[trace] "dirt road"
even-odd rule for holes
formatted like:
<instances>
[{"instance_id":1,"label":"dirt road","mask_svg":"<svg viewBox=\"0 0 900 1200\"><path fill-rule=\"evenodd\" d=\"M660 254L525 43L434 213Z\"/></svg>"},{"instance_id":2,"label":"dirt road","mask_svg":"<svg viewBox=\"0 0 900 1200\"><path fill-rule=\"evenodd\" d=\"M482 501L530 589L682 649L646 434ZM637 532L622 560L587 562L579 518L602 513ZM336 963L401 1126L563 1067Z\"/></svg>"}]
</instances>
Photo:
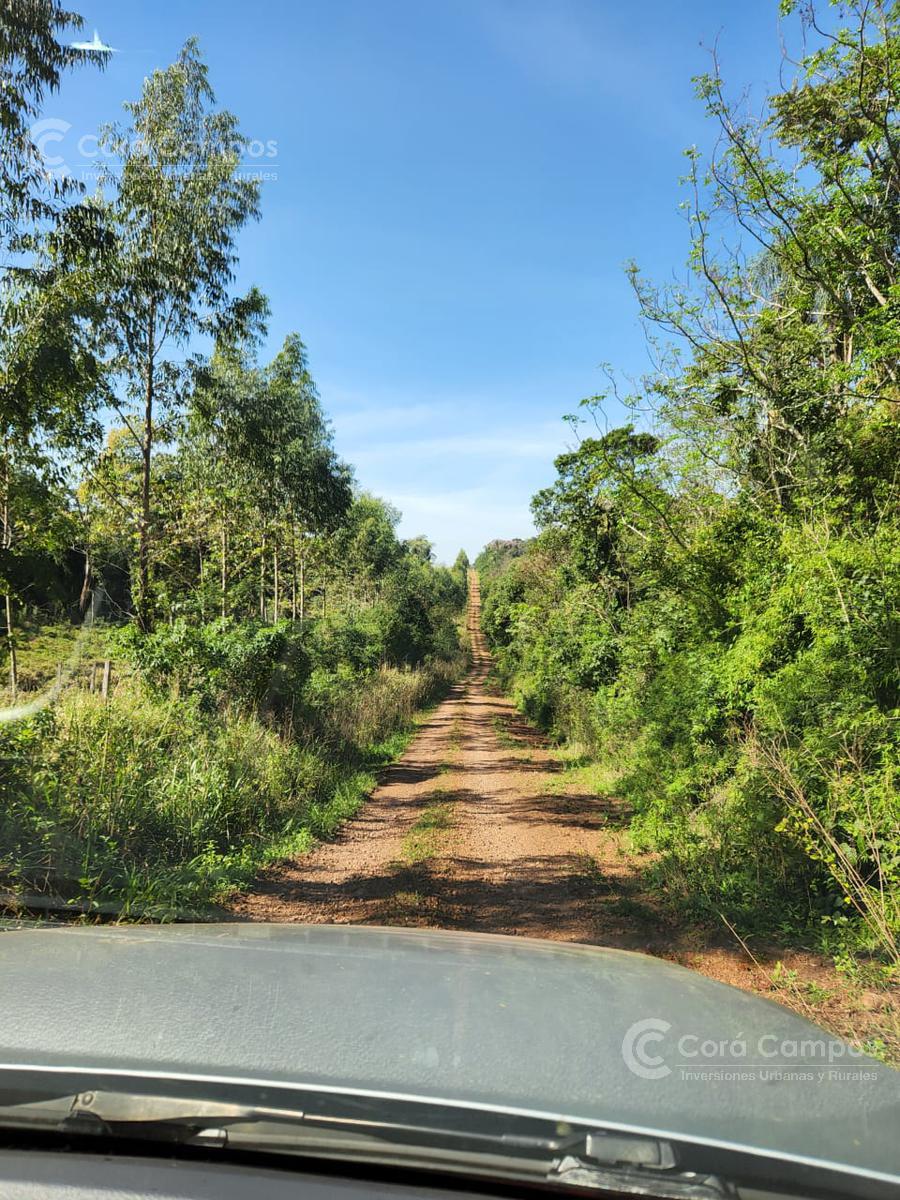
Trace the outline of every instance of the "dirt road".
<instances>
[{"instance_id":1,"label":"dirt road","mask_svg":"<svg viewBox=\"0 0 900 1200\"><path fill-rule=\"evenodd\" d=\"M374 794L337 838L300 859L274 867L229 906L234 917L251 920L412 925L522 935L639 950L674 960L719 980L770 996L847 1036L885 1036L885 1015L880 996L837 976L831 963L810 952L755 946L752 955L725 929L702 929L683 921L643 882L647 861L628 851L625 831L628 815L616 799L584 785L582 772L567 769L507 699L489 687L490 658L481 632L478 582L472 573L468 621L474 661L469 675L430 715L402 758L386 770Z\"/></svg>"},{"instance_id":2,"label":"dirt road","mask_svg":"<svg viewBox=\"0 0 900 1200\"><path fill-rule=\"evenodd\" d=\"M473 661L471 673L430 716L402 759L387 771L370 800L337 839L290 865L274 870L233 907L243 916L266 920L428 925L643 948L658 940L653 913L642 914L634 893L640 887L637 867L623 856L618 828L623 815L614 801L560 790L563 772L541 739L521 718L509 700L487 690L490 660L481 631L478 583L471 575L468 621Z\"/></svg>"}]
</instances>

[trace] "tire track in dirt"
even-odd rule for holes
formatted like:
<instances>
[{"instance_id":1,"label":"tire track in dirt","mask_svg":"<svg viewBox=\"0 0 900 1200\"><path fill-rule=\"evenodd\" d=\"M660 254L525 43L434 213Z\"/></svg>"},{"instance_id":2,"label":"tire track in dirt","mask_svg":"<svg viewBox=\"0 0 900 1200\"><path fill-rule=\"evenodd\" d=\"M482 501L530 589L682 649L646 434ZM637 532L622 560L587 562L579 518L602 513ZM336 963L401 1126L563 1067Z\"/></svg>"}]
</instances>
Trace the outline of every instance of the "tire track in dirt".
<instances>
[{"instance_id":1,"label":"tire track in dirt","mask_svg":"<svg viewBox=\"0 0 900 1200\"><path fill-rule=\"evenodd\" d=\"M640 888L639 870L622 857L620 825L625 815L617 803L592 794L582 795L566 789L563 774L542 740L507 699L488 688L490 659L480 627L480 601L477 576L470 581L469 629L474 661L460 718L462 735L457 769L448 788L454 803L454 832L447 853L432 862L429 883L435 916L443 927L647 948L649 931L642 922L620 919L616 903Z\"/></svg>"},{"instance_id":2,"label":"tire track in dirt","mask_svg":"<svg viewBox=\"0 0 900 1200\"><path fill-rule=\"evenodd\" d=\"M272 868L230 906L235 915L254 920L418 925L507 933L648 949L655 936L651 923L635 919L633 899L624 916L616 910L639 889L639 870L621 854L620 809L596 795L579 795L559 790L560 770L545 745L505 697L492 694L486 685L491 662L480 628L480 600L477 577L471 573L468 624L474 662L470 673L432 713L400 761L387 769L372 796L335 839L302 858ZM416 864L404 860L404 841L423 812L437 804L449 806L453 826L439 836L438 855Z\"/></svg>"}]
</instances>

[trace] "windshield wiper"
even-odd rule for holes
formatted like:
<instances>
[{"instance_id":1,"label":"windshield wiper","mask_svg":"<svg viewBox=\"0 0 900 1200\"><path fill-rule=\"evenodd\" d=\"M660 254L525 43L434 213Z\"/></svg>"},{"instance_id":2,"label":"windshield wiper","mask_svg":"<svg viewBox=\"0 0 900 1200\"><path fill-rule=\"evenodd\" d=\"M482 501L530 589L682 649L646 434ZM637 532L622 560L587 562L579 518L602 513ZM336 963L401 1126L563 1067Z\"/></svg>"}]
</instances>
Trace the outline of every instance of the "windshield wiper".
<instances>
[{"instance_id":1,"label":"windshield wiper","mask_svg":"<svg viewBox=\"0 0 900 1200\"><path fill-rule=\"evenodd\" d=\"M336 1097L332 1110L271 1107L190 1097L97 1090L50 1096L0 1096L0 1127L54 1130L61 1133L158 1142L185 1146L279 1151L283 1153L335 1153L352 1159L386 1159L459 1171L474 1164L514 1178L529 1177L568 1186L695 1200L718 1200L726 1194L717 1179L679 1172L673 1148L666 1142L651 1137L601 1131L564 1137L503 1131L487 1132L390 1118L390 1105L380 1116L366 1115L351 1103L343 1108Z\"/></svg>"},{"instance_id":2,"label":"windshield wiper","mask_svg":"<svg viewBox=\"0 0 900 1200\"><path fill-rule=\"evenodd\" d=\"M291 1110L267 1110L255 1105L236 1104L185 1097L95 1090L54 1096L30 1096L10 1103L11 1095L0 1097L0 1125L7 1128L40 1128L72 1133L171 1140L183 1144L189 1144L217 1123L265 1119L299 1121L303 1119L303 1112Z\"/></svg>"},{"instance_id":3,"label":"windshield wiper","mask_svg":"<svg viewBox=\"0 0 900 1200\"><path fill-rule=\"evenodd\" d=\"M556 1182L564 1186L644 1196L657 1197L661 1200L720 1200L736 1194L716 1176L687 1171L662 1175L656 1169L624 1163L603 1165L574 1156L566 1156L555 1164L547 1174L547 1182Z\"/></svg>"},{"instance_id":4,"label":"windshield wiper","mask_svg":"<svg viewBox=\"0 0 900 1200\"><path fill-rule=\"evenodd\" d=\"M717 1176L689 1171L679 1171L677 1157L673 1146L665 1140L649 1137L604 1131L578 1135L568 1141L560 1148L566 1152L555 1160L547 1176L548 1181L556 1181L567 1186L616 1191L627 1194L648 1195L674 1200L718 1200L730 1194Z\"/></svg>"},{"instance_id":5,"label":"windshield wiper","mask_svg":"<svg viewBox=\"0 0 900 1200\"><path fill-rule=\"evenodd\" d=\"M757 1194L888 1197L890 1189L825 1169L812 1169L743 1152L621 1130L560 1124L549 1119L415 1100L315 1089L258 1088L238 1085L216 1092L214 1083L199 1096L186 1081L143 1081L146 1091L92 1087L88 1079L69 1076L65 1083L23 1079L8 1088L0 1087L0 1130L42 1131L120 1141L310 1158L321 1161L434 1171L571 1189L680 1200L724 1200L737 1195L736 1186L755 1185Z\"/></svg>"}]
</instances>

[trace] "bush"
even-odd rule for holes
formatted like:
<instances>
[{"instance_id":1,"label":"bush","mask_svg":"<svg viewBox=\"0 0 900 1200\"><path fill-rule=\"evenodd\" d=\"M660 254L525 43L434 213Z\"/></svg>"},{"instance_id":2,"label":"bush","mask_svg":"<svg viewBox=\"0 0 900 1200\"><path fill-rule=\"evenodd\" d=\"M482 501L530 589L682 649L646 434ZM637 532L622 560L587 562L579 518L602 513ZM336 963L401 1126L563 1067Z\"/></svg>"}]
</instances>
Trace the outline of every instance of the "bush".
<instances>
[{"instance_id":1,"label":"bush","mask_svg":"<svg viewBox=\"0 0 900 1200\"><path fill-rule=\"evenodd\" d=\"M151 634L143 635L132 625L120 630L119 647L141 671L147 682L156 690L198 699L202 707L208 710L225 703L252 709L267 703L275 705L302 686L309 673L310 663L302 639L287 626L236 625L218 621L197 627L179 619L171 625L161 626Z\"/></svg>"},{"instance_id":2,"label":"bush","mask_svg":"<svg viewBox=\"0 0 900 1200\"><path fill-rule=\"evenodd\" d=\"M728 587L718 584L723 617L718 629L684 586L677 577L632 596L628 605L606 603L604 589L574 577L558 540L547 570L547 536L539 539L501 575L485 579L487 628L502 676L522 709L551 732L619 766L619 792L635 811L632 832L637 845L657 852L656 880L691 915L718 922L722 915L745 930L837 933L896 958L900 919L900 815L896 785L900 747L896 613L900 610L900 533L886 522L869 535L824 524L785 522L778 537L746 519L729 519L720 508L715 517L716 538L729 537Z\"/></svg>"},{"instance_id":3,"label":"bush","mask_svg":"<svg viewBox=\"0 0 900 1200\"><path fill-rule=\"evenodd\" d=\"M200 913L235 889L249 884L262 861L308 849L316 837L330 836L374 784L371 768L397 754L417 712L460 674L463 664L454 621L458 587L450 573L427 568L425 600L410 583L356 615L340 613L299 626L217 621L197 626L180 619L145 636L132 627L111 634L137 671L122 678L109 702L76 688L65 692L58 703L27 720L0 727L0 878L15 891L47 893L90 910L110 909L123 916L162 919Z\"/></svg>"},{"instance_id":4,"label":"bush","mask_svg":"<svg viewBox=\"0 0 900 1200\"><path fill-rule=\"evenodd\" d=\"M251 882L258 865L272 857L307 850L315 837L330 836L375 784L370 767L396 754L417 710L434 698L456 673L452 664L414 671L385 668L358 678L347 668L311 673L305 705L318 713L318 727L295 727L288 737L237 707L209 712L207 690L195 687L191 695L144 689L139 682L118 689L113 703L79 691L68 692L58 705L20 723L0 727L0 847L0 877L14 890L45 892L98 911L110 907L122 916L158 919L202 913L210 903ZM169 643L159 637L156 647L185 645L177 633Z\"/></svg>"}]
</instances>

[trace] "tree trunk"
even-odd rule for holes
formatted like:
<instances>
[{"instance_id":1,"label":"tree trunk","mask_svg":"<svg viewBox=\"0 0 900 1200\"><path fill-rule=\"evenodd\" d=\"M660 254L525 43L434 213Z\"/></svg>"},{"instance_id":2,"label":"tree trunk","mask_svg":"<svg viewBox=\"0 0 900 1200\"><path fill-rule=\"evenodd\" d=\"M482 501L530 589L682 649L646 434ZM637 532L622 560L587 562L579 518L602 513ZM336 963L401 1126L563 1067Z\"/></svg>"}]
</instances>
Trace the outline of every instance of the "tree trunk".
<instances>
[{"instance_id":1,"label":"tree trunk","mask_svg":"<svg viewBox=\"0 0 900 1200\"><path fill-rule=\"evenodd\" d=\"M273 548L273 593L274 597L273 620L273 624L277 624L279 619L280 601L280 584L279 563L278 544L276 539Z\"/></svg>"},{"instance_id":2,"label":"tree trunk","mask_svg":"<svg viewBox=\"0 0 900 1200\"><path fill-rule=\"evenodd\" d=\"M91 547L87 546L84 552L84 564L83 579L78 603L79 611L82 617L85 615L91 598L92 590L92 578L93 568Z\"/></svg>"},{"instance_id":3,"label":"tree trunk","mask_svg":"<svg viewBox=\"0 0 900 1200\"><path fill-rule=\"evenodd\" d=\"M305 559L301 554L300 562L299 585L299 619L302 627L305 615Z\"/></svg>"},{"instance_id":4,"label":"tree trunk","mask_svg":"<svg viewBox=\"0 0 900 1200\"><path fill-rule=\"evenodd\" d=\"M220 584L221 618L225 621L227 614L228 561L227 519L223 510L221 532L221 563Z\"/></svg>"},{"instance_id":5,"label":"tree trunk","mask_svg":"<svg viewBox=\"0 0 900 1200\"><path fill-rule=\"evenodd\" d=\"M151 301L148 322L144 419L142 451L141 517L139 531L139 592L137 609L138 623L143 632L149 632L152 624L150 605L150 533L151 511L151 464L153 437L154 373L156 309L155 301Z\"/></svg>"},{"instance_id":6,"label":"tree trunk","mask_svg":"<svg viewBox=\"0 0 900 1200\"><path fill-rule=\"evenodd\" d=\"M266 615L265 588L265 561L266 543L265 534L262 535L260 562L259 601L259 611L260 619L265 623Z\"/></svg>"},{"instance_id":7,"label":"tree trunk","mask_svg":"<svg viewBox=\"0 0 900 1200\"><path fill-rule=\"evenodd\" d=\"M3 465L3 484L2 507L0 514L2 518L2 529L0 539L0 544L7 555L11 549L13 542L12 524L10 510L10 479L11 471L7 442L4 446ZM18 684L17 661L13 622L13 613L12 594L7 590L5 598L6 639L9 661L9 670L10 688L13 704L16 700Z\"/></svg>"},{"instance_id":8,"label":"tree trunk","mask_svg":"<svg viewBox=\"0 0 900 1200\"><path fill-rule=\"evenodd\" d=\"M297 619L297 567L296 544L296 533L295 524L292 520L291 527L291 619L294 624Z\"/></svg>"},{"instance_id":9,"label":"tree trunk","mask_svg":"<svg viewBox=\"0 0 900 1200\"><path fill-rule=\"evenodd\" d=\"M17 657L13 625L12 606L12 597L8 591L5 595L6 637L9 660L9 673L12 702L15 703L17 698L18 677L17 672Z\"/></svg>"}]
</instances>

